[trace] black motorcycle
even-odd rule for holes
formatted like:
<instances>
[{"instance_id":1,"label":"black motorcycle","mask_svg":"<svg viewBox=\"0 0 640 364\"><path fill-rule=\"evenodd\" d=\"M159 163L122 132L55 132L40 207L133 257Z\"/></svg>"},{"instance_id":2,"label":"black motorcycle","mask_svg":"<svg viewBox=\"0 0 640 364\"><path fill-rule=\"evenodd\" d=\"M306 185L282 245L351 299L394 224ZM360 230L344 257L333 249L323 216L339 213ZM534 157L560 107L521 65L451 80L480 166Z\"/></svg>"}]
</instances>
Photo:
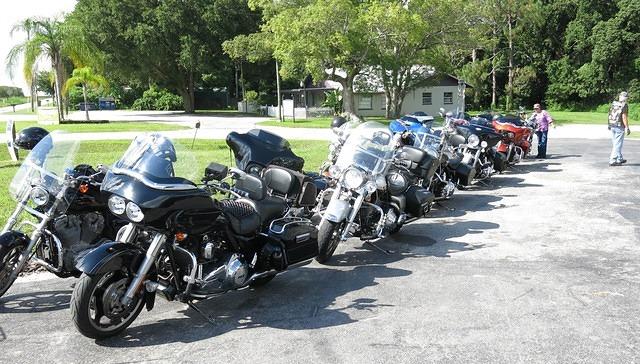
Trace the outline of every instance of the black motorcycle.
<instances>
[{"instance_id":1,"label":"black motorcycle","mask_svg":"<svg viewBox=\"0 0 640 364\"><path fill-rule=\"evenodd\" d=\"M272 199L265 203L266 188L262 179L233 168L232 173L237 181L233 187L224 180L227 174L226 167L213 163L206 169L202 184L197 185L188 179L175 176L184 173L186 177L194 168L189 158L177 158L172 142L157 134L135 139L125 154L104 177L102 192L109 195L109 207L112 213L129 221L117 241L105 243L86 255L78 266L83 273L72 295L71 308L74 324L83 335L93 338L102 338L115 335L130 325L145 306L149 311L154 305L156 293L167 299L185 302L199 312L193 301L208 298L230 290L265 284L277 274L296 264L310 260L318 254L317 231L308 219L281 217L284 200L277 206ZM232 198L217 200L212 192L232 195ZM281 184L294 183L287 179L273 176Z\"/></svg>"},{"instance_id":2,"label":"black motorcycle","mask_svg":"<svg viewBox=\"0 0 640 364\"><path fill-rule=\"evenodd\" d=\"M495 148L502 138L501 134L497 133L491 126L486 126L481 119L472 119L469 122L456 126L457 132L465 138L465 144L460 146L464 161L468 161L472 163L476 171L475 176L476 180L483 180L489 178L495 171L502 172L505 168L506 162L501 154L496 152Z\"/></svg>"},{"instance_id":3,"label":"black motorcycle","mask_svg":"<svg viewBox=\"0 0 640 364\"><path fill-rule=\"evenodd\" d=\"M6 223L0 236L0 296L6 292L29 262L41 266L60 277L79 277L81 273L75 266L78 259L106 239L115 237L117 229L123 224L108 212L106 198L100 193L100 187L105 171L83 164L76 165L73 160L79 156L78 151L81 143L61 133L55 132L43 137L31 151L20 167L10 185L10 193L17 202L17 206Z\"/></svg>"}]
</instances>

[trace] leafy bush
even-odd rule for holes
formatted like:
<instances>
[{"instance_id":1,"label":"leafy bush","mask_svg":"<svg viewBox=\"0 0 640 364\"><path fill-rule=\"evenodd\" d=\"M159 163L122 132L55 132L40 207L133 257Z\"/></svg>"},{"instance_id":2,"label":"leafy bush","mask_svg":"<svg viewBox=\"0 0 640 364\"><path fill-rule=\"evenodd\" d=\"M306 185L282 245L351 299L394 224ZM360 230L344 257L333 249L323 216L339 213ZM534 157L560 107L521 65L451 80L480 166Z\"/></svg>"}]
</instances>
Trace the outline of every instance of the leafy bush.
<instances>
[{"instance_id":1,"label":"leafy bush","mask_svg":"<svg viewBox=\"0 0 640 364\"><path fill-rule=\"evenodd\" d=\"M142 97L134 101L132 107L135 110L161 110L165 111L174 110L181 110L183 107L182 98L164 89L157 89L156 87L152 87L143 93Z\"/></svg>"},{"instance_id":2,"label":"leafy bush","mask_svg":"<svg viewBox=\"0 0 640 364\"><path fill-rule=\"evenodd\" d=\"M156 102L156 110L162 110L166 111L173 110L182 110L183 106L182 98L180 96L167 92L163 92Z\"/></svg>"},{"instance_id":3,"label":"leafy bush","mask_svg":"<svg viewBox=\"0 0 640 364\"><path fill-rule=\"evenodd\" d=\"M74 87L69 90L68 98L70 106L74 108L77 105L84 102L83 93L81 87ZM100 97L106 96L103 91L95 89L87 88L87 102L92 103L98 103Z\"/></svg>"},{"instance_id":4,"label":"leafy bush","mask_svg":"<svg viewBox=\"0 0 640 364\"><path fill-rule=\"evenodd\" d=\"M244 100L242 101L253 102L257 103L259 98L258 92L251 90L245 91Z\"/></svg>"},{"instance_id":5,"label":"leafy bush","mask_svg":"<svg viewBox=\"0 0 640 364\"><path fill-rule=\"evenodd\" d=\"M18 87L6 86L0 86L0 98L20 97L24 97L24 95L22 89Z\"/></svg>"}]
</instances>

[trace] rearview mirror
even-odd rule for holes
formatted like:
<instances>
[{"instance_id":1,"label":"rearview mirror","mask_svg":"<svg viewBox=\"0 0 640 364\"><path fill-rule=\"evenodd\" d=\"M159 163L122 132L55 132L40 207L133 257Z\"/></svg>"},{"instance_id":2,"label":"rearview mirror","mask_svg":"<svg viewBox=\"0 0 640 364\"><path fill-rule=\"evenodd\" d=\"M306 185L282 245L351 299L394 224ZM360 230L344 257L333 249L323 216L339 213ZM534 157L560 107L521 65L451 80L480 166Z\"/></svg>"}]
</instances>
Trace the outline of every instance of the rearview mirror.
<instances>
[{"instance_id":1,"label":"rearview mirror","mask_svg":"<svg viewBox=\"0 0 640 364\"><path fill-rule=\"evenodd\" d=\"M205 179L210 180L215 180L220 181L226 177L228 173L228 167L219 163L211 162L205 169Z\"/></svg>"}]
</instances>

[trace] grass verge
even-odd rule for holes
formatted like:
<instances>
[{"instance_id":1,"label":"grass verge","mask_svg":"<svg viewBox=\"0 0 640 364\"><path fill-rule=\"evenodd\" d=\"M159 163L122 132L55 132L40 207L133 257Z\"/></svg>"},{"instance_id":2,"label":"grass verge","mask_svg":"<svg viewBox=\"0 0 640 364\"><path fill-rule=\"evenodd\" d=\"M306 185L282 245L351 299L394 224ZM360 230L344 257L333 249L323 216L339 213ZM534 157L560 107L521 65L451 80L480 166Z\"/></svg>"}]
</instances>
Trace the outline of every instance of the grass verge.
<instances>
[{"instance_id":1,"label":"grass verge","mask_svg":"<svg viewBox=\"0 0 640 364\"><path fill-rule=\"evenodd\" d=\"M56 130L77 133L121 132L125 132L138 131L142 132L151 131L169 131L190 129L189 127L164 123L144 122L113 122L101 124L93 124L89 123L48 125L40 125L35 121L16 121L16 128L18 131L24 128L34 126L38 126L50 131ZM6 122L0 122L0 132L4 132L6 128Z\"/></svg>"},{"instance_id":2,"label":"grass verge","mask_svg":"<svg viewBox=\"0 0 640 364\"><path fill-rule=\"evenodd\" d=\"M292 119L286 119L285 122L280 122L276 120L270 120L258 123L257 125L262 126L273 126L277 127L298 128L329 128L333 117L317 117L319 118L301 119L297 119L294 123ZM383 117L365 117L365 121L374 121L382 123L386 125L391 121Z\"/></svg>"},{"instance_id":3,"label":"grass verge","mask_svg":"<svg viewBox=\"0 0 640 364\"><path fill-rule=\"evenodd\" d=\"M90 141L82 142L76 158L75 163L85 163L93 165L100 164L110 165L120 158L131 142L124 140L114 140L112 141ZM177 140L175 145L182 145L184 149L192 151L196 162L195 169L197 174L202 173L209 162L215 162L227 165L234 164L233 158L224 140L197 140L191 150L191 140ZM9 195L9 186L20 164L11 161L7 152L0 152L0 224L4 224L15 207L15 202ZM327 141L300 141L290 140L292 148L296 154L305 159L305 170L317 170L326 157L327 151ZM178 159L182 154L178 147ZM22 152L22 161L26 155Z\"/></svg>"}]
</instances>

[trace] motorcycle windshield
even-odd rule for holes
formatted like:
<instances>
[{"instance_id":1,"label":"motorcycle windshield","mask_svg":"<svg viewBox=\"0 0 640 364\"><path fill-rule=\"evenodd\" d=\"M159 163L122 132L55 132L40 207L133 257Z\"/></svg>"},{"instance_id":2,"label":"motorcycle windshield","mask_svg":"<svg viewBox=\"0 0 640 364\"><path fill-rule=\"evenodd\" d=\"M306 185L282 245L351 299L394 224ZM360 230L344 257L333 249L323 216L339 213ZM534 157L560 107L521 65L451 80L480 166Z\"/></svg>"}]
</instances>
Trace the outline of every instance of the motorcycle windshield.
<instances>
[{"instance_id":1,"label":"motorcycle windshield","mask_svg":"<svg viewBox=\"0 0 640 364\"><path fill-rule=\"evenodd\" d=\"M436 154L440 147L441 141L441 136L433 134L429 132L414 132L414 141L413 146L414 146L423 150L427 150L431 151Z\"/></svg>"},{"instance_id":2,"label":"motorcycle windshield","mask_svg":"<svg viewBox=\"0 0 640 364\"><path fill-rule=\"evenodd\" d=\"M356 166L364 171L374 175L384 173L392 159L395 143L393 135L386 127L379 123L373 122L366 122L351 130L350 134L341 150L335 166L343 170L352 166Z\"/></svg>"},{"instance_id":3,"label":"motorcycle windshield","mask_svg":"<svg viewBox=\"0 0 640 364\"><path fill-rule=\"evenodd\" d=\"M65 180L72 172L76 164L80 142L61 132L52 132L40 141L30 152L19 168L9 187L9 192L16 201L21 201L29 195L33 196L32 191L37 188L46 191L49 195L47 199L43 193L38 193L38 200L43 202L45 197L48 205L58 197L57 211L65 212L75 196L76 189L68 188L65 193L58 196L65 185Z\"/></svg>"},{"instance_id":4,"label":"motorcycle windshield","mask_svg":"<svg viewBox=\"0 0 640 364\"><path fill-rule=\"evenodd\" d=\"M202 176L202 171L200 171L195 157L191 150L182 147L168 138L158 133L136 136L124 154L113 166L111 172L117 174L124 174L134 178L151 188L158 189L170 189L177 190L196 189L195 185L189 182Z\"/></svg>"}]
</instances>

